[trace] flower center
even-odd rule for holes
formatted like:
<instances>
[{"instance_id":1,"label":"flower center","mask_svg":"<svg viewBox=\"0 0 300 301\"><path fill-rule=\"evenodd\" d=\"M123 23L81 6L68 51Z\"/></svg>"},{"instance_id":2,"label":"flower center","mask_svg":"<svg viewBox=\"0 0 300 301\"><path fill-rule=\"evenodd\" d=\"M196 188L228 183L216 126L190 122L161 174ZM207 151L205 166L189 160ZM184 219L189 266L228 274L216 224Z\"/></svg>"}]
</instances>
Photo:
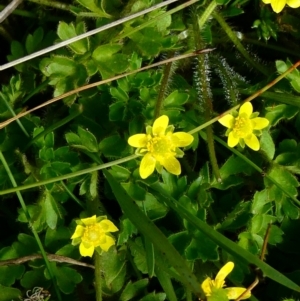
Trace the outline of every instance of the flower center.
<instances>
[{"instance_id":1,"label":"flower center","mask_svg":"<svg viewBox=\"0 0 300 301\"><path fill-rule=\"evenodd\" d=\"M99 226L100 225L94 224L96 225L90 225L86 227L82 240L83 240L89 243L94 245L94 246L98 245L101 238L102 235L103 237L103 232Z\"/></svg>"},{"instance_id":2,"label":"flower center","mask_svg":"<svg viewBox=\"0 0 300 301\"><path fill-rule=\"evenodd\" d=\"M162 136L158 137L154 137L150 139L149 140L147 144L147 148L150 153L157 159L162 156L165 157L171 154L173 155L175 150L175 148L171 140L168 136Z\"/></svg>"},{"instance_id":3,"label":"flower center","mask_svg":"<svg viewBox=\"0 0 300 301\"><path fill-rule=\"evenodd\" d=\"M240 138L244 138L251 134L253 131L252 124L249 118L246 114L242 114L236 118L235 119L233 130L236 136L237 136Z\"/></svg>"}]
</instances>

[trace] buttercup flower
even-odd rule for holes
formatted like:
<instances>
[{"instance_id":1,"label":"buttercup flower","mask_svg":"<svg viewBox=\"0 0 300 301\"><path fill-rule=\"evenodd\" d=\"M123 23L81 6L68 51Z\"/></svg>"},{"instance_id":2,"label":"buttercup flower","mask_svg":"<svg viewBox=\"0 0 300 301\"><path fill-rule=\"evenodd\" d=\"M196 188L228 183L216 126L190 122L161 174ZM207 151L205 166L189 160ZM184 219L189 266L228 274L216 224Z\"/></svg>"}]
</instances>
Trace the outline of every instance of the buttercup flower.
<instances>
[{"instance_id":1,"label":"buttercup flower","mask_svg":"<svg viewBox=\"0 0 300 301\"><path fill-rule=\"evenodd\" d=\"M243 293L246 291L246 288L239 287L235 287L223 288L225 285L225 279L228 275L232 271L234 267L234 263L232 262L228 262L223 266L217 274L215 279L213 280L209 277L205 279L201 285L201 287L206 297L209 297L213 295L215 289L222 289L226 291L227 296L229 300L236 299ZM250 297L252 292L248 291L242 298L242 299L246 299Z\"/></svg>"},{"instance_id":2,"label":"buttercup flower","mask_svg":"<svg viewBox=\"0 0 300 301\"><path fill-rule=\"evenodd\" d=\"M268 119L264 118L257 117L259 113L253 113L252 115L253 109L251 102L246 102L240 107L239 111L238 116L234 117L235 113L234 111L232 116L230 113L224 116L218 120L222 125L228 128L226 135L228 138L228 142L227 142L230 147L235 147L239 143L243 147L246 145L255 151L259 150L260 146L259 141L255 135L260 135L261 131L260 130L268 126L269 122Z\"/></svg>"},{"instance_id":3,"label":"buttercup flower","mask_svg":"<svg viewBox=\"0 0 300 301\"><path fill-rule=\"evenodd\" d=\"M110 221L105 216L97 217L97 219L95 214L94 216L76 221L77 225L74 233L71 238L73 240L71 245L76 245L80 243L79 249L81 256L88 256L92 257L95 248L100 254L102 250L107 252L111 246L115 244L115 239L108 233L118 231L118 228Z\"/></svg>"},{"instance_id":4,"label":"buttercup flower","mask_svg":"<svg viewBox=\"0 0 300 301\"><path fill-rule=\"evenodd\" d=\"M300 7L300 0L261 0L266 4L271 4L271 6L274 12L278 13L282 11L286 4L292 8L296 8Z\"/></svg>"},{"instance_id":5,"label":"buttercup flower","mask_svg":"<svg viewBox=\"0 0 300 301\"><path fill-rule=\"evenodd\" d=\"M153 127L147 125L146 134L137 134L129 137L128 142L131 146L138 148L136 154L144 156L140 164L139 170L141 178L145 179L153 173L155 168L161 173L163 167L169 172L178 176L181 172L181 167L179 162L176 157L182 158L184 154L178 147L184 147L190 145L194 139L192 135L184 132L173 133L174 129L174 126L168 126L169 120L168 116L162 115L154 121Z\"/></svg>"}]
</instances>

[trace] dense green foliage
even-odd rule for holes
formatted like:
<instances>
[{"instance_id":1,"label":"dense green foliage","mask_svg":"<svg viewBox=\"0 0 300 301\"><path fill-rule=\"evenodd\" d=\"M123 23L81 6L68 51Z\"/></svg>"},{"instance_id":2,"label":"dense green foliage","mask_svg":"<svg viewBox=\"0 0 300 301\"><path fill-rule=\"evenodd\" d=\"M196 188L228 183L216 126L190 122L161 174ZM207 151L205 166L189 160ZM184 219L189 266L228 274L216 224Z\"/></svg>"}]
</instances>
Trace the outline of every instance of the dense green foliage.
<instances>
[{"instance_id":1,"label":"dense green foliage","mask_svg":"<svg viewBox=\"0 0 300 301\"><path fill-rule=\"evenodd\" d=\"M200 285L208 275L213 279L225 262L233 261L236 267L226 280L228 287L248 287L257 276L261 282L252 290L251 300L297 300L300 296L300 246L298 236L300 228L300 203L298 196L300 165L300 72L296 69L251 101L255 111L271 123L259 133L260 151L238 146L232 150L227 144L226 129L216 121L220 114L235 107L289 69L300 57L300 9L285 7L279 15L269 6L258 0L194 1L171 4L43 55L1 71L0 112L0 190L1 197L0 242L0 301L23 300L71 300L170 301L206 299ZM138 0L123 1L87 0L65 0L69 3L51 1L25 2L0 25L1 64L12 61L148 8L162 1ZM182 171L179 177L163 169L142 180L139 173L141 157L133 156L135 149L126 143L130 136L141 133L161 115L167 115L176 132L192 132L194 139L191 145L183 149L186 155L179 159ZM93 216L107 216L118 228L115 246L91 259L80 255L78 247L71 244L77 219ZM3 122L16 115L72 90L76 91L7 125ZM138 69L157 62L202 49L210 51L142 71ZM228 296L221 289L207 300L226 301ZM75 89L101 80L108 82L81 91ZM268 246L264 260L259 259L265 242ZM116 80L110 78L127 73Z\"/></svg>"}]
</instances>

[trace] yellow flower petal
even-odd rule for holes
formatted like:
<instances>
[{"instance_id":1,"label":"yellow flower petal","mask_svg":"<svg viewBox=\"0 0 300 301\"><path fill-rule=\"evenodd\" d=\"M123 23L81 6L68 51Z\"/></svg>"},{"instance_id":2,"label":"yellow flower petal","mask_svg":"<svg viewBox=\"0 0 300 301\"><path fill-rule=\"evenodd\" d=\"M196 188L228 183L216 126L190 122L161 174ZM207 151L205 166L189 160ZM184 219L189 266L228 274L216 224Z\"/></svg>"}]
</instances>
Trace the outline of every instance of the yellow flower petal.
<instances>
[{"instance_id":1,"label":"yellow flower petal","mask_svg":"<svg viewBox=\"0 0 300 301\"><path fill-rule=\"evenodd\" d=\"M164 115L162 115L154 121L152 129L152 133L155 135L156 135L160 136L165 134L165 131L168 125L169 121L169 120L168 116Z\"/></svg>"},{"instance_id":2,"label":"yellow flower petal","mask_svg":"<svg viewBox=\"0 0 300 301\"><path fill-rule=\"evenodd\" d=\"M240 114L245 113L249 118L251 114L252 114L253 110L253 108L251 102L247 102L245 103L240 107L239 111L239 115L242 115Z\"/></svg>"},{"instance_id":3,"label":"yellow flower petal","mask_svg":"<svg viewBox=\"0 0 300 301\"><path fill-rule=\"evenodd\" d=\"M233 132L230 132L228 138L228 142L227 142L230 147L234 147L238 144L239 140L239 138L235 136Z\"/></svg>"},{"instance_id":4,"label":"yellow flower petal","mask_svg":"<svg viewBox=\"0 0 300 301\"><path fill-rule=\"evenodd\" d=\"M233 128L235 119L231 114L228 114L224 116L219 119L218 122L222 124L224 126L228 128Z\"/></svg>"},{"instance_id":5,"label":"yellow flower petal","mask_svg":"<svg viewBox=\"0 0 300 301\"><path fill-rule=\"evenodd\" d=\"M181 167L179 162L174 156L170 156L167 158L165 158L160 162L163 167L169 172L175 175L179 175L181 172Z\"/></svg>"},{"instance_id":6,"label":"yellow flower petal","mask_svg":"<svg viewBox=\"0 0 300 301\"><path fill-rule=\"evenodd\" d=\"M241 294L245 292L246 290L245 288L237 287L231 287L229 288L225 288L225 289L227 292L227 296L229 300L233 300L238 298ZM252 292L248 291L245 296L244 296L240 299L242 300L250 298Z\"/></svg>"},{"instance_id":7,"label":"yellow flower petal","mask_svg":"<svg viewBox=\"0 0 300 301\"><path fill-rule=\"evenodd\" d=\"M232 262L228 262L222 267L216 276L215 281L215 287L220 288L222 288L225 282L224 280L233 269L234 267L234 263Z\"/></svg>"},{"instance_id":8,"label":"yellow flower petal","mask_svg":"<svg viewBox=\"0 0 300 301\"><path fill-rule=\"evenodd\" d=\"M139 170L141 178L144 179L145 179L149 176L154 172L156 162L155 158L148 153L143 157L143 158L141 161Z\"/></svg>"},{"instance_id":9,"label":"yellow flower petal","mask_svg":"<svg viewBox=\"0 0 300 301\"><path fill-rule=\"evenodd\" d=\"M101 249L107 252L111 246L115 244L115 240L111 237L107 235L105 235L105 242L101 243L100 245Z\"/></svg>"},{"instance_id":10,"label":"yellow flower petal","mask_svg":"<svg viewBox=\"0 0 300 301\"><path fill-rule=\"evenodd\" d=\"M287 5L293 8L296 8L300 7L300 1L298 0L287 0L286 3L287 1Z\"/></svg>"},{"instance_id":11,"label":"yellow flower petal","mask_svg":"<svg viewBox=\"0 0 300 301\"><path fill-rule=\"evenodd\" d=\"M265 118L257 117L252 119L251 118L252 125L254 130L259 130L264 128L268 126L269 124L269 120Z\"/></svg>"},{"instance_id":12,"label":"yellow flower petal","mask_svg":"<svg viewBox=\"0 0 300 301\"><path fill-rule=\"evenodd\" d=\"M261 0L266 4L270 4L271 2L271 0Z\"/></svg>"},{"instance_id":13,"label":"yellow flower petal","mask_svg":"<svg viewBox=\"0 0 300 301\"><path fill-rule=\"evenodd\" d=\"M136 134L134 135L129 137L128 139L128 143L130 146L139 148L140 147L145 147L147 143L147 135L145 134Z\"/></svg>"},{"instance_id":14,"label":"yellow flower petal","mask_svg":"<svg viewBox=\"0 0 300 301\"><path fill-rule=\"evenodd\" d=\"M171 137L172 141L176 147L184 147L189 145L193 142L194 138L192 135L184 132L175 132L177 133L173 133Z\"/></svg>"},{"instance_id":15,"label":"yellow flower petal","mask_svg":"<svg viewBox=\"0 0 300 301\"><path fill-rule=\"evenodd\" d=\"M211 283L212 281L210 277L208 277L202 282L201 287L203 291L206 296L210 296L211 294Z\"/></svg>"},{"instance_id":16,"label":"yellow flower petal","mask_svg":"<svg viewBox=\"0 0 300 301\"><path fill-rule=\"evenodd\" d=\"M87 248L82 242L79 247L80 254L83 256L88 256L92 257L92 256L94 252L94 247L95 246L91 245L88 247Z\"/></svg>"},{"instance_id":17,"label":"yellow flower petal","mask_svg":"<svg viewBox=\"0 0 300 301\"><path fill-rule=\"evenodd\" d=\"M82 221L86 226L89 225L95 224L97 222L96 219L96 215L93 216L88 218L81 219L81 223Z\"/></svg>"},{"instance_id":18,"label":"yellow flower petal","mask_svg":"<svg viewBox=\"0 0 300 301\"><path fill-rule=\"evenodd\" d=\"M104 232L114 232L118 231L118 228L110 221L106 219L99 222L100 226Z\"/></svg>"},{"instance_id":19,"label":"yellow flower petal","mask_svg":"<svg viewBox=\"0 0 300 301\"><path fill-rule=\"evenodd\" d=\"M245 138L244 139L245 142L247 146L256 151L258 151L260 147L260 144L257 138L254 134L251 134L251 135Z\"/></svg>"},{"instance_id":20,"label":"yellow flower petal","mask_svg":"<svg viewBox=\"0 0 300 301\"><path fill-rule=\"evenodd\" d=\"M273 11L277 13L281 12L286 4L286 0L272 0L271 3L271 4Z\"/></svg>"},{"instance_id":21,"label":"yellow flower petal","mask_svg":"<svg viewBox=\"0 0 300 301\"><path fill-rule=\"evenodd\" d=\"M77 225L74 233L71 238L72 239L74 239L82 236L84 232L84 228L85 229L83 226L79 225Z\"/></svg>"}]
</instances>

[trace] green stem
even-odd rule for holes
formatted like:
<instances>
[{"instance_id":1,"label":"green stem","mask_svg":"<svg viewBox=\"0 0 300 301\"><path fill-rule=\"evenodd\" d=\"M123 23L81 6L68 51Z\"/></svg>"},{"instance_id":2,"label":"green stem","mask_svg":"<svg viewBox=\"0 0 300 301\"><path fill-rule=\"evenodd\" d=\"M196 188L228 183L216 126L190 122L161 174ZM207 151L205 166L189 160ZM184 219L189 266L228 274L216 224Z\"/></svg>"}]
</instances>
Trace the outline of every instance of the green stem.
<instances>
[{"instance_id":1,"label":"green stem","mask_svg":"<svg viewBox=\"0 0 300 301\"><path fill-rule=\"evenodd\" d=\"M202 29L202 28L213 12L217 6L218 5L215 0L213 0L206 8L205 10L198 20L199 28Z\"/></svg>"},{"instance_id":2,"label":"green stem","mask_svg":"<svg viewBox=\"0 0 300 301\"><path fill-rule=\"evenodd\" d=\"M101 284L102 280L101 265L101 255L97 252L96 251L94 255L95 267L95 283L96 297L96 301L102 301L102 288Z\"/></svg>"},{"instance_id":3,"label":"green stem","mask_svg":"<svg viewBox=\"0 0 300 301\"><path fill-rule=\"evenodd\" d=\"M48 127L48 128L34 137L33 138L25 147L24 151L25 151L36 141L40 138L43 137L49 133L52 132L58 128L68 123L72 120L80 115L83 111L83 106L81 105L79 105L77 109L73 112L71 114ZM17 121L19 120L18 118Z\"/></svg>"},{"instance_id":4,"label":"green stem","mask_svg":"<svg viewBox=\"0 0 300 301\"><path fill-rule=\"evenodd\" d=\"M197 67L195 79L196 83L195 84L197 88L196 90L198 95L199 102L202 106L204 110L205 120L210 120L212 116L213 107L212 100L212 93L211 93L209 76L207 71L209 70L208 55L204 54L197 57ZM217 160L214 145L213 133L212 124L206 128L207 138L207 144L211 166L214 174L217 180L221 183L221 178ZM196 49L201 49L206 46L202 39L202 38L198 21L197 14L193 13L193 25L194 37L195 45Z\"/></svg>"},{"instance_id":5,"label":"green stem","mask_svg":"<svg viewBox=\"0 0 300 301\"><path fill-rule=\"evenodd\" d=\"M192 293L190 289L187 288L185 289L186 293L186 300L188 301L192 301L193 300L192 297Z\"/></svg>"},{"instance_id":6,"label":"green stem","mask_svg":"<svg viewBox=\"0 0 300 301\"><path fill-rule=\"evenodd\" d=\"M239 51L251 65L267 77L269 75L269 71L263 66L252 59L252 58L247 51L243 46L235 33L231 30L230 26L226 23L223 17L216 11L215 10L212 14L213 16L217 21L230 39L234 44Z\"/></svg>"},{"instance_id":7,"label":"green stem","mask_svg":"<svg viewBox=\"0 0 300 301\"><path fill-rule=\"evenodd\" d=\"M34 227L31 222L31 218L26 206L25 202L20 192L18 190L16 193L26 218L30 228L35 238L42 255L44 260L50 276L52 280L57 296L60 301L62 301L61 295L56 283L54 274L41 241L38 234L34 228ZM11 182L14 187L17 187L17 184L4 156L2 152L0 150L0 160L3 165L3 166L6 171Z\"/></svg>"},{"instance_id":8,"label":"green stem","mask_svg":"<svg viewBox=\"0 0 300 301\"><path fill-rule=\"evenodd\" d=\"M14 117L17 116L14 111L10 105L6 100L5 97L1 91L0 94L0 95L6 106L11 113ZM30 136L23 125L19 119L16 120L16 121L18 124L20 128L27 137L31 137Z\"/></svg>"},{"instance_id":9,"label":"green stem","mask_svg":"<svg viewBox=\"0 0 300 301\"><path fill-rule=\"evenodd\" d=\"M84 209L85 207L83 203L83 202L80 201L69 189L64 183L62 180L61 183L60 183L68 194L70 195L70 197Z\"/></svg>"},{"instance_id":10,"label":"green stem","mask_svg":"<svg viewBox=\"0 0 300 301\"><path fill-rule=\"evenodd\" d=\"M40 5L48 6L59 9L63 10L70 11L71 6L61 2L56 1L42 0L28 0L28 1L36 3Z\"/></svg>"},{"instance_id":11,"label":"green stem","mask_svg":"<svg viewBox=\"0 0 300 301\"><path fill-rule=\"evenodd\" d=\"M16 9L11 13L13 14L22 16L26 17L37 18L37 15L33 13L22 10ZM0 10L3 10L6 6L7 5L0 5Z\"/></svg>"},{"instance_id":12,"label":"green stem","mask_svg":"<svg viewBox=\"0 0 300 301\"><path fill-rule=\"evenodd\" d=\"M246 42L245 43L257 45L261 47L262 47L280 52L283 52L281 53L292 55L298 58L299 57L299 53L298 51L294 51L290 48L282 47L272 44L268 41L268 43L259 41L260 40L250 38L245 36L246 35L242 35L242 41Z\"/></svg>"},{"instance_id":13,"label":"green stem","mask_svg":"<svg viewBox=\"0 0 300 301\"><path fill-rule=\"evenodd\" d=\"M160 89L158 95L155 107L154 119L157 119L160 115L161 109L163 105L163 101L165 96L169 81L172 71L172 62L165 64L165 66L163 72L163 77L160 85ZM169 58L174 56L174 52L172 52L169 57Z\"/></svg>"},{"instance_id":14,"label":"green stem","mask_svg":"<svg viewBox=\"0 0 300 301\"><path fill-rule=\"evenodd\" d=\"M28 189L30 188L39 187L48 184L64 180L78 176L84 175L92 172L110 167L116 165L135 159L139 156L136 155L132 155L117 160L89 168L75 172L64 175L49 179L30 184L19 186L12 188L0 191L0 195L2 195Z\"/></svg>"}]
</instances>

